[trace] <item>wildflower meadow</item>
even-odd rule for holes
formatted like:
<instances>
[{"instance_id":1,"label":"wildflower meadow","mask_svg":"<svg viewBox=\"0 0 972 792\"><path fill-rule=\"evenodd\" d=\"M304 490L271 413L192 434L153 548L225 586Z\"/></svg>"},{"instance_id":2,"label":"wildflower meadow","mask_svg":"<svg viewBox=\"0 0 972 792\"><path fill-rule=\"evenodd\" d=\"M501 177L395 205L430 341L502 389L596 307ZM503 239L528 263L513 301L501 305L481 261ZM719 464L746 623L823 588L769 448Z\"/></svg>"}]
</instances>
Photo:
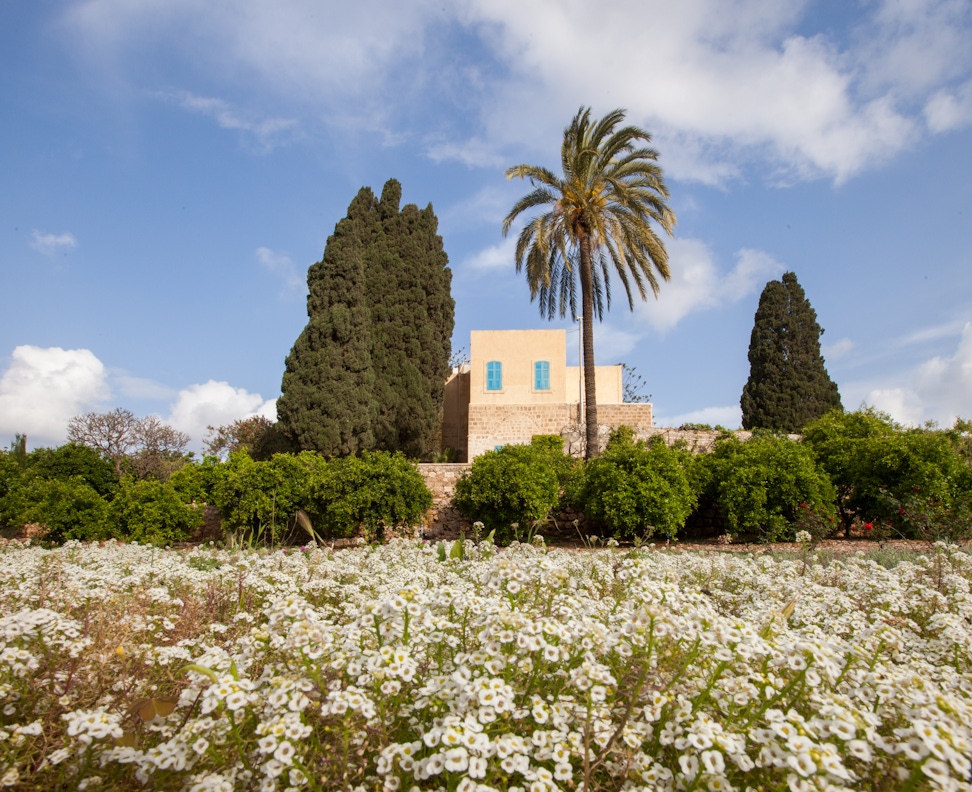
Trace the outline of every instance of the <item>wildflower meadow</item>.
<instances>
[{"instance_id":1,"label":"wildflower meadow","mask_svg":"<svg viewBox=\"0 0 972 792\"><path fill-rule=\"evenodd\" d=\"M317 548L235 551L211 547L177 550L130 544L67 544L50 550L13 543L0 548L0 785L11 789L295 790L447 790L451 792L574 790L972 790L972 556L942 542L923 555L888 569L860 555L822 562L810 553L793 561L741 554L672 552L646 547L579 552L516 544L499 551L486 542L445 553L419 541L394 540L387 544L336 551Z\"/></svg>"}]
</instances>

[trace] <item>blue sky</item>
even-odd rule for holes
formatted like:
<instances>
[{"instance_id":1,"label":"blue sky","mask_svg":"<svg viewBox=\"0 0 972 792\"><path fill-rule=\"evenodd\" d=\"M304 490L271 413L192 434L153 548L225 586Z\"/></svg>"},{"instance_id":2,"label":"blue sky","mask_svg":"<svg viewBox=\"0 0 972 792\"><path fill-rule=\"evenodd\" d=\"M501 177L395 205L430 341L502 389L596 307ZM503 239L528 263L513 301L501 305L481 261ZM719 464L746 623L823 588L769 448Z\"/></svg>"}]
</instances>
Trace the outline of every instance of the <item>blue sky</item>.
<instances>
[{"instance_id":1,"label":"blue sky","mask_svg":"<svg viewBox=\"0 0 972 792\"><path fill-rule=\"evenodd\" d=\"M500 232L501 219L529 185L505 180L505 168L524 162L557 168L562 131L582 104L598 115L619 106L652 133L679 221L670 249L672 280L632 313L620 298L594 334L598 364L627 362L645 379L659 425L701 422L739 426L739 397L748 374L747 349L759 293L767 281L794 270L819 316L826 364L848 408L874 404L907 424L972 416L972 5L968 0L678 0L477 0L333 3L320 0L64 0L0 4L0 445L26 431L31 447L63 443L67 420L80 412L126 407L140 415L155 414L190 434L198 450L207 427L259 412L272 416L286 355L306 322L306 273L359 187L400 179L405 201L434 206L452 269L456 314L455 348L468 347L469 330L575 326L542 320ZM568 360L576 362L576 335L568 335Z\"/></svg>"}]
</instances>

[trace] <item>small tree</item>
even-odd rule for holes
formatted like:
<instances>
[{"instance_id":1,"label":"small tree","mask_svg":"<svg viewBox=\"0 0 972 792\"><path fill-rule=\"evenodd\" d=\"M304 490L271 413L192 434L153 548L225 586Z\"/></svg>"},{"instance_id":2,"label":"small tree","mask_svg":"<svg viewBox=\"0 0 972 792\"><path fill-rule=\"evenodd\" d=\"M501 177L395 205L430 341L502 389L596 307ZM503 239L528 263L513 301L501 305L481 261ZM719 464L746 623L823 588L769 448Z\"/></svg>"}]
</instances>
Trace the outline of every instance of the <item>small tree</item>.
<instances>
[{"instance_id":1,"label":"small tree","mask_svg":"<svg viewBox=\"0 0 972 792\"><path fill-rule=\"evenodd\" d=\"M215 427L211 425L207 426L207 437L204 443L204 453L215 457L222 458L236 451L244 451L257 461L265 461L277 453L284 453L293 450L291 444L278 428L277 424L264 416L255 415L248 418L236 420L230 424Z\"/></svg>"},{"instance_id":2,"label":"small tree","mask_svg":"<svg viewBox=\"0 0 972 792\"><path fill-rule=\"evenodd\" d=\"M816 315L794 273L788 271L780 280L767 283L760 297L749 347L750 374L741 396L742 422L744 429L758 428L788 432L797 432L810 421L841 405L838 389L827 373L821 352L819 339L823 332L817 322Z\"/></svg>"},{"instance_id":3,"label":"small tree","mask_svg":"<svg viewBox=\"0 0 972 792\"><path fill-rule=\"evenodd\" d=\"M328 463L325 474L314 482L310 490L314 512L320 515L319 522L322 533L333 536L351 536L359 526L363 526L370 538L380 541L384 539L385 530L391 528L407 529L417 524L432 506L432 496L418 468L402 454L377 451L332 460Z\"/></svg>"},{"instance_id":4,"label":"small tree","mask_svg":"<svg viewBox=\"0 0 972 792\"><path fill-rule=\"evenodd\" d=\"M120 490L108 508L107 515L108 530L114 537L161 546L190 539L194 529L201 525L203 520L203 511L185 503L170 483L156 480L135 480L126 476L121 483Z\"/></svg>"},{"instance_id":5,"label":"small tree","mask_svg":"<svg viewBox=\"0 0 972 792\"><path fill-rule=\"evenodd\" d=\"M45 527L44 541L59 543L72 539L86 541L108 538L110 533L107 517L108 504L96 491L79 477L73 477L66 479L47 479L35 478L26 485L22 494L22 511L18 520L19 524L35 523Z\"/></svg>"},{"instance_id":6,"label":"small tree","mask_svg":"<svg viewBox=\"0 0 972 792\"><path fill-rule=\"evenodd\" d=\"M507 445L498 450L486 452L474 460L467 474L457 482L453 502L459 512L470 520L482 522L487 531L495 531L496 542L505 543L529 534L535 523L546 519L551 509L557 504L559 496L558 474L551 458L551 449L542 442L537 445Z\"/></svg>"},{"instance_id":7,"label":"small tree","mask_svg":"<svg viewBox=\"0 0 972 792\"><path fill-rule=\"evenodd\" d=\"M907 533L913 533L900 512L906 502L912 512L918 508L917 500L925 501L929 508L947 513L955 502L972 489L972 471L962 455L955 433L924 428L910 429L898 425L885 414L870 409L850 413L834 411L806 425L802 440L811 450L836 487L836 504L848 537L855 520L892 526Z\"/></svg>"},{"instance_id":8,"label":"small tree","mask_svg":"<svg viewBox=\"0 0 972 792\"><path fill-rule=\"evenodd\" d=\"M119 481L123 474L123 461L137 448L137 435L139 419L130 411L121 407L106 413L89 412L72 418L68 425L67 437L69 442L94 448L101 452L104 457L114 463L116 475Z\"/></svg>"},{"instance_id":9,"label":"small tree","mask_svg":"<svg viewBox=\"0 0 972 792\"><path fill-rule=\"evenodd\" d=\"M807 447L783 437L767 433L757 433L745 444L731 435L718 440L712 452L699 458L699 486L705 496L719 508L730 530L756 534L761 541L793 541L795 534L794 523L805 519L808 510L823 519L833 514L834 487Z\"/></svg>"},{"instance_id":10,"label":"small tree","mask_svg":"<svg viewBox=\"0 0 972 792\"><path fill-rule=\"evenodd\" d=\"M628 403L649 403L652 397L651 395L644 392L646 385L644 378L638 373L636 367L621 363L622 369L622 378L623 402Z\"/></svg>"},{"instance_id":11,"label":"small tree","mask_svg":"<svg viewBox=\"0 0 972 792\"><path fill-rule=\"evenodd\" d=\"M584 511L589 517L602 522L618 536L650 536L657 533L673 536L683 527L697 500L687 471L692 456L686 451L669 448L661 437L654 437L651 442L635 442L633 432L629 427L620 427L612 432L608 445L601 456L586 462L581 498Z\"/></svg>"},{"instance_id":12,"label":"small tree","mask_svg":"<svg viewBox=\"0 0 972 792\"><path fill-rule=\"evenodd\" d=\"M185 451L191 439L189 435L166 424L155 416L139 418L127 409L118 408L106 413L89 412L72 418L68 425L68 442L95 448L114 464L116 476L120 481L127 464L139 478L154 477L163 480L185 462Z\"/></svg>"}]
</instances>

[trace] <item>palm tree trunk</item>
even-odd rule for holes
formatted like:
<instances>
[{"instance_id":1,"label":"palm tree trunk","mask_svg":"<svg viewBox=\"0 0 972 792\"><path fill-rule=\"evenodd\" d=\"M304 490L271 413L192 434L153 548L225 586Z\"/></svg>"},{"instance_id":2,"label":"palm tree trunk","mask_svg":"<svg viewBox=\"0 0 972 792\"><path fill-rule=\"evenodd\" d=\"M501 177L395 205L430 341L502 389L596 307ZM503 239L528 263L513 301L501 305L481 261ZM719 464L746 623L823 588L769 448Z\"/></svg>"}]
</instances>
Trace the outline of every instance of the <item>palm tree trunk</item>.
<instances>
[{"instance_id":1,"label":"palm tree trunk","mask_svg":"<svg viewBox=\"0 0 972 792\"><path fill-rule=\"evenodd\" d=\"M586 427L585 460L598 456L599 450L593 335L593 281L590 242L589 235L580 234L580 277L582 297L583 337L584 392Z\"/></svg>"}]
</instances>

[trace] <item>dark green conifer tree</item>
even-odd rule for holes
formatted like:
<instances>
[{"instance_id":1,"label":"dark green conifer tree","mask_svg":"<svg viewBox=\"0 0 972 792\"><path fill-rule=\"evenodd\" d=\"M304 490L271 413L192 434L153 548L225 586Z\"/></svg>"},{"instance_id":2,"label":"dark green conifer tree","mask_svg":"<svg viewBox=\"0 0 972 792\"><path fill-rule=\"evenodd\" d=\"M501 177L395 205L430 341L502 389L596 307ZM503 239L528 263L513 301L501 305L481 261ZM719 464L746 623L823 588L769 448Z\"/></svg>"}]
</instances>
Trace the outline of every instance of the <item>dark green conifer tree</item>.
<instances>
[{"instance_id":1,"label":"dark green conifer tree","mask_svg":"<svg viewBox=\"0 0 972 792\"><path fill-rule=\"evenodd\" d=\"M750 375L741 396L742 422L744 429L764 428L778 431L797 432L809 422L842 405L837 385L829 378L820 349L820 337L823 331L818 324L816 314L793 272L787 272L780 280L767 283L760 297L749 347Z\"/></svg>"},{"instance_id":2,"label":"dark green conifer tree","mask_svg":"<svg viewBox=\"0 0 972 792\"><path fill-rule=\"evenodd\" d=\"M454 317L454 302L451 296L451 273L431 205L421 211L412 203L400 209L401 185L394 179L384 185L378 209L382 230L366 256L365 276L372 315L372 357L376 381L376 416L374 426L377 448L417 457L425 451L439 420L445 380L448 375Z\"/></svg>"},{"instance_id":3,"label":"dark green conifer tree","mask_svg":"<svg viewBox=\"0 0 972 792\"><path fill-rule=\"evenodd\" d=\"M379 202L369 188L363 188L329 239L322 262L310 267L308 309L310 321L288 358L278 410L280 423L299 449L311 448L336 456L370 448L403 452L412 458L424 454L437 426L449 364L455 305L451 295L451 273L431 205L422 211L410 204L400 210L401 186L395 179L387 181Z\"/></svg>"},{"instance_id":4,"label":"dark green conifer tree","mask_svg":"<svg viewBox=\"0 0 972 792\"><path fill-rule=\"evenodd\" d=\"M309 321L287 358L282 384L282 394L277 403L278 424L282 432L301 450L314 450L328 456L342 456L374 448L375 385L371 354L371 322L364 287L364 255L380 232L376 199L370 188L361 189L349 207L347 216L338 223L327 241L322 260L309 268L307 308Z\"/></svg>"}]
</instances>

